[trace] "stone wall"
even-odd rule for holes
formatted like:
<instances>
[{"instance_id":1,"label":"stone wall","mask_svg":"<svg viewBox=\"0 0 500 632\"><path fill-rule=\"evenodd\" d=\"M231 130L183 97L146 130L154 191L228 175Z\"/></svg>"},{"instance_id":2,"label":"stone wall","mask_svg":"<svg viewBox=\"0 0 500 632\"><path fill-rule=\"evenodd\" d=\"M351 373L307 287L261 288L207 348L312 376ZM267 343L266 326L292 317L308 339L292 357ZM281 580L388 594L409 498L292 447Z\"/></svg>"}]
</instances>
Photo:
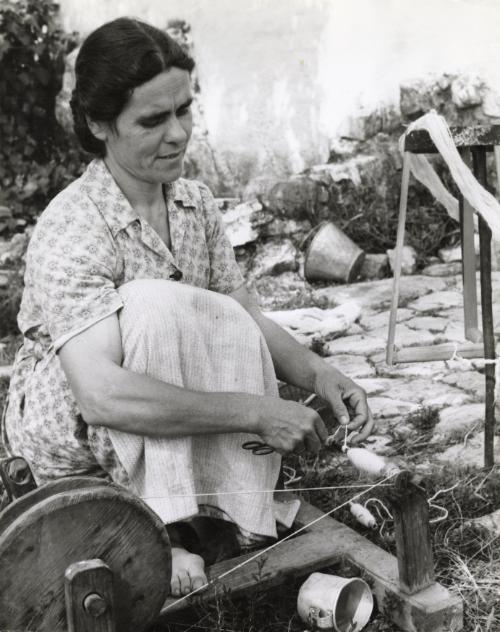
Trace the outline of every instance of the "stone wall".
<instances>
[{"instance_id":1,"label":"stone wall","mask_svg":"<svg viewBox=\"0 0 500 632\"><path fill-rule=\"evenodd\" d=\"M302 172L283 179L266 176L250 180L242 194L245 203L225 214L226 222L244 271L252 284L272 301L277 288L283 289L280 300L294 302L294 296L307 289L304 277L304 261L308 231L323 222L332 221L366 252L366 256L360 279L390 276L395 246L402 161L397 143L407 124L430 109L435 109L454 125L488 124L500 122L500 112L491 91L484 82L474 76L446 74L441 77L415 80L401 85L399 104L377 109L361 117L351 118L343 136L332 142L328 163L314 165ZM436 273L456 273L460 254L458 225L421 185L413 181L410 187L406 242L403 266L403 274L411 274L428 266ZM443 165L436 156L434 163L453 193L457 192ZM496 187L496 167L492 154L489 160L490 182ZM498 269L499 262L495 248L493 266Z\"/></svg>"}]
</instances>

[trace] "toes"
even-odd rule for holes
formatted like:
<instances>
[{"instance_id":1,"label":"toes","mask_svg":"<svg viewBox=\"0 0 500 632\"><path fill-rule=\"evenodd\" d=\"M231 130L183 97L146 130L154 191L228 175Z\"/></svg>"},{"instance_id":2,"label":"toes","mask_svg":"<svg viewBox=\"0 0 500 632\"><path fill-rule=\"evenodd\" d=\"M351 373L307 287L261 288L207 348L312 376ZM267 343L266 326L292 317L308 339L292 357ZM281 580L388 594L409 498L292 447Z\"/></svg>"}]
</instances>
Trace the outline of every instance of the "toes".
<instances>
[{"instance_id":1,"label":"toes","mask_svg":"<svg viewBox=\"0 0 500 632\"><path fill-rule=\"evenodd\" d=\"M176 597L180 597L181 595L180 581L177 575L173 575L171 581L171 592L172 596Z\"/></svg>"},{"instance_id":2,"label":"toes","mask_svg":"<svg viewBox=\"0 0 500 632\"><path fill-rule=\"evenodd\" d=\"M207 579L205 575L197 575L191 578L192 591L193 590L195 590L199 589L207 583Z\"/></svg>"},{"instance_id":3,"label":"toes","mask_svg":"<svg viewBox=\"0 0 500 632\"><path fill-rule=\"evenodd\" d=\"M187 595L191 590L191 578L185 569L179 572L178 577L180 584L180 591L182 595Z\"/></svg>"}]
</instances>

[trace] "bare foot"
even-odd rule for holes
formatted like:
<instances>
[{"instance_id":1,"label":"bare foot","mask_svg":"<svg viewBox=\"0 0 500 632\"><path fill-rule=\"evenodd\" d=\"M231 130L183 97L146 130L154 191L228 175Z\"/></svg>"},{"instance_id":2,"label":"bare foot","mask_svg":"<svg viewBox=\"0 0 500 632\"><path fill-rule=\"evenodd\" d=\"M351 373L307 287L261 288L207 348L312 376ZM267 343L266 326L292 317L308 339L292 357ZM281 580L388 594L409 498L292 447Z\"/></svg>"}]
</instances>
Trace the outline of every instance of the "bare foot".
<instances>
[{"instance_id":1,"label":"bare foot","mask_svg":"<svg viewBox=\"0 0 500 632\"><path fill-rule=\"evenodd\" d=\"M185 595L207 583L207 579L204 569L204 561L199 555L193 554L182 548L176 547L172 547L171 551L172 557L172 568L171 591L172 596L177 597Z\"/></svg>"}]
</instances>

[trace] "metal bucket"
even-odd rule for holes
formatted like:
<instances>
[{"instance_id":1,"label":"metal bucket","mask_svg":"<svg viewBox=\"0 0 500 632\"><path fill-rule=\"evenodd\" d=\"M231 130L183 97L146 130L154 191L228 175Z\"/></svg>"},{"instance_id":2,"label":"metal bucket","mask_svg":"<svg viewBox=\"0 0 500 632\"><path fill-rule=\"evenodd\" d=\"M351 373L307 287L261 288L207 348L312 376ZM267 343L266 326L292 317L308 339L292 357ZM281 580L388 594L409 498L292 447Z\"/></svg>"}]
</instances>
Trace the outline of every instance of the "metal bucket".
<instances>
[{"instance_id":1,"label":"metal bucket","mask_svg":"<svg viewBox=\"0 0 500 632\"><path fill-rule=\"evenodd\" d=\"M337 281L349 283L355 280L359 274L364 260L365 254L359 247L332 222L326 222L318 226L306 237L305 244L307 244L304 267L304 275L308 281L323 280Z\"/></svg>"},{"instance_id":2,"label":"metal bucket","mask_svg":"<svg viewBox=\"0 0 500 632\"><path fill-rule=\"evenodd\" d=\"M347 579L342 577L320 573L313 573L300 588L297 603L298 613L304 623L310 625L312 629L327 630L338 632L359 632L368 622L372 613L374 603L372 593L367 583L358 578Z\"/></svg>"}]
</instances>

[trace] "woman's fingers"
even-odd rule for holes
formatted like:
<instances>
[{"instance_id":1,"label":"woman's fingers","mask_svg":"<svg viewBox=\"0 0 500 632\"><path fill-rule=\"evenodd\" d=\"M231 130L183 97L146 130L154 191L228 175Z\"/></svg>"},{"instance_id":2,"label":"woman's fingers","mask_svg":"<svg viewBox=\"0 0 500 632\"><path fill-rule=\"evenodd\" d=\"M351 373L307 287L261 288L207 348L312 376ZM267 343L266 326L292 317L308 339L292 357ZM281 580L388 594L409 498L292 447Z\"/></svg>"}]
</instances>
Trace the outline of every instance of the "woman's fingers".
<instances>
[{"instance_id":1,"label":"woman's fingers","mask_svg":"<svg viewBox=\"0 0 500 632\"><path fill-rule=\"evenodd\" d=\"M369 412L368 420L363 426L361 431L353 436L350 442L355 444L361 442L367 438L374 430L375 424L372 414Z\"/></svg>"},{"instance_id":2,"label":"woman's fingers","mask_svg":"<svg viewBox=\"0 0 500 632\"><path fill-rule=\"evenodd\" d=\"M341 425L346 425L349 431L358 431L353 442L357 443L364 440L373 431L374 421L369 408L366 394L364 390L349 378L338 371L330 367L326 372L322 373L316 384L316 391L321 397L329 402L334 415Z\"/></svg>"},{"instance_id":3,"label":"woman's fingers","mask_svg":"<svg viewBox=\"0 0 500 632\"><path fill-rule=\"evenodd\" d=\"M296 402L276 400L270 403L271 408L264 411L266 422L261 435L264 442L274 448L277 453L284 454L293 452L298 454L303 451L318 452L326 439L328 433L323 421L316 411ZM265 400L263 404L269 404Z\"/></svg>"}]
</instances>

